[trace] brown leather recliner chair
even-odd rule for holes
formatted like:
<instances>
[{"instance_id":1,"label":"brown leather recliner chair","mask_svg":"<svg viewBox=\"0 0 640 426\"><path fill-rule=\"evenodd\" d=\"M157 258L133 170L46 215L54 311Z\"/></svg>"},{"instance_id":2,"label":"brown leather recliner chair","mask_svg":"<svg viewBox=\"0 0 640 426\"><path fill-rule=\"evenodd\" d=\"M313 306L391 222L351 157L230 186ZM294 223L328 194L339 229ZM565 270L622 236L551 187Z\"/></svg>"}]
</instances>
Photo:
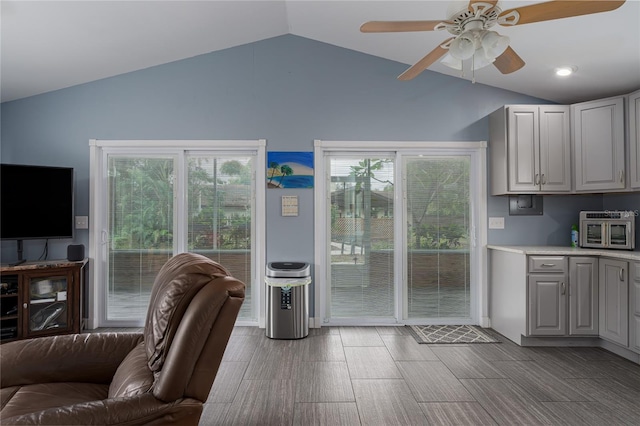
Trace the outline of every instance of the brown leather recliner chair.
<instances>
[{"instance_id":1,"label":"brown leather recliner chair","mask_svg":"<svg viewBox=\"0 0 640 426\"><path fill-rule=\"evenodd\" d=\"M244 297L245 284L231 277L225 268L206 257L190 253L183 253L170 258L160 271L155 281L143 333L101 333L66 335L38 338L7 343L0 347L1 401L0 423L4 425L15 424L115 425L162 424L197 425L218 369Z\"/></svg>"}]
</instances>

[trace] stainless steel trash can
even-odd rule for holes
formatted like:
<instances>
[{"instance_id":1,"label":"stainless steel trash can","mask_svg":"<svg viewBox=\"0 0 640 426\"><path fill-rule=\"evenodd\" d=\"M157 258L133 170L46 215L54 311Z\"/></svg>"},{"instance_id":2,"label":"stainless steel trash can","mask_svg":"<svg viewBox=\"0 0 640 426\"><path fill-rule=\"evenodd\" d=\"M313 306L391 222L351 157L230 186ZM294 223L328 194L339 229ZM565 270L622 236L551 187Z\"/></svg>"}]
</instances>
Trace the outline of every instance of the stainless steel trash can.
<instances>
[{"instance_id":1,"label":"stainless steel trash can","mask_svg":"<svg viewBox=\"0 0 640 426\"><path fill-rule=\"evenodd\" d=\"M275 339L299 339L308 336L309 285L311 281L309 264L300 262L269 262L266 269L267 301L266 326L266 336Z\"/></svg>"}]
</instances>

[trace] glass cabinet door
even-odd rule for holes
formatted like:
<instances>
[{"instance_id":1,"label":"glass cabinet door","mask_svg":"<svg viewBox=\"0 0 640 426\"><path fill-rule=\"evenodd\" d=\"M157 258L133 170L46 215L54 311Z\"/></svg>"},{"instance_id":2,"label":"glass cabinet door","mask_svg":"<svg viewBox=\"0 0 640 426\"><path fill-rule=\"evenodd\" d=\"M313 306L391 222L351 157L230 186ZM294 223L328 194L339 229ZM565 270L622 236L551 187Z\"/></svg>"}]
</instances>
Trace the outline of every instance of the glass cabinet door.
<instances>
[{"instance_id":1,"label":"glass cabinet door","mask_svg":"<svg viewBox=\"0 0 640 426\"><path fill-rule=\"evenodd\" d=\"M68 274L57 275L25 276L27 293L23 307L27 309L26 321L28 322L25 328L28 334L37 333L57 333L68 330L71 326L70 315L70 311L68 303L68 294L69 284L73 278Z\"/></svg>"},{"instance_id":2,"label":"glass cabinet door","mask_svg":"<svg viewBox=\"0 0 640 426\"><path fill-rule=\"evenodd\" d=\"M0 341L6 341L18 338L20 329L18 325L19 318L18 311L20 303L18 291L18 275L0 275Z\"/></svg>"}]
</instances>

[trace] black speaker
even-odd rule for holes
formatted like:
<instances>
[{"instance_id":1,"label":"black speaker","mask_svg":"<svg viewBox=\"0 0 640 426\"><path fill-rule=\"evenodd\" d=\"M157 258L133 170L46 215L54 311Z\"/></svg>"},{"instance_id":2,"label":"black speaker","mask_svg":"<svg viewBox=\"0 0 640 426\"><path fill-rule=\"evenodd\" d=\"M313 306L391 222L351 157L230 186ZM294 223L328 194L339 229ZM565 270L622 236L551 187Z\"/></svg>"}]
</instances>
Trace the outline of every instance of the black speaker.
<instances>
[{"instance_id":1,"label":"black speaker","mask_svg":"<svg viewBox=\"0 0 640 426\"><path fill-rule=\"evenodd\" d=\"M80 261L84 259L84 245L80 244L76 245L69 245L67 249L67 259L70 261Z\"/></svg>"}]
</instances>

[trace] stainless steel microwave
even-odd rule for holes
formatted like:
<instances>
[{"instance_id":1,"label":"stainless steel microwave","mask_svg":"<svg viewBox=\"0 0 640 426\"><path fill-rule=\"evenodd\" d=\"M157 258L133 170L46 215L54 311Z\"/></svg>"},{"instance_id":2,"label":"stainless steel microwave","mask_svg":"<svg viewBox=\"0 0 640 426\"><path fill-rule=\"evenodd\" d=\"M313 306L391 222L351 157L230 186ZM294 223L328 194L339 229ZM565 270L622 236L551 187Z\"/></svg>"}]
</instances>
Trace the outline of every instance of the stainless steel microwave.
<instances>
[{"instance_id":1,"label":"stainless steel microwave","mask_svg":"<svg viewBox=\"0 0 640 426\"><path fill-rule=\"evenodd\" d=\"M632 250L635 249L635 224L636 212L632 211L580 211L580 236L579 234L580 247L591 248L620 249Z\"/></svg>"}]
</instances>

